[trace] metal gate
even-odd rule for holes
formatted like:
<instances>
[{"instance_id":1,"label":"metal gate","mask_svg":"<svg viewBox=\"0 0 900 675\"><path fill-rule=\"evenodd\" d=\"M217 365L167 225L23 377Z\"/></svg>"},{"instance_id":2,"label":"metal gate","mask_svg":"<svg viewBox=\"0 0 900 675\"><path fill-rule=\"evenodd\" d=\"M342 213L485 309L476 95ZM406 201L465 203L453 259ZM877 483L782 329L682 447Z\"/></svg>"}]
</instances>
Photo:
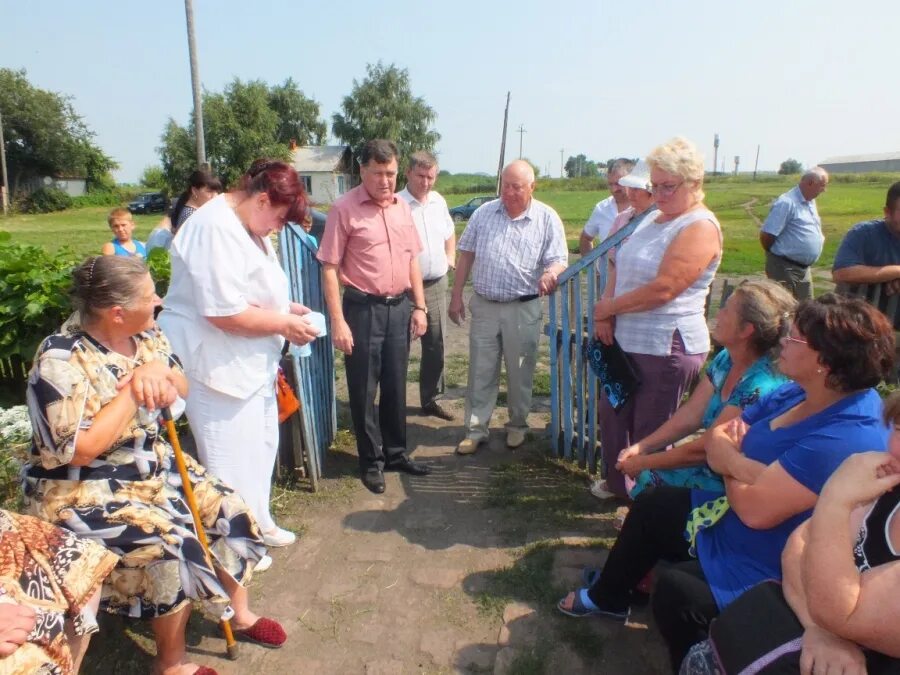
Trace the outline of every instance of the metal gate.
<instances>
[{"instance_id":1,"label":"metal gate","mask_svg":"<svg viewBox=\"0 0 900 675\"><path fill-rule=\"evenodd\" d=\"M329 334L311 343L311 355L299 357L289 352L286 373L301 402L300 413L290 418L290 445L282 450L282 457L289 452L295 468L304 467L315 490L322 474L326 451L334 440L336 431L336 411L334 369L334 355L329 326ZM315 238L288 224L279 236L282 265L289 279L291 299L327 316L321 277L321 264L315 257L318 246Z\"/></svg>"}]
</instances>

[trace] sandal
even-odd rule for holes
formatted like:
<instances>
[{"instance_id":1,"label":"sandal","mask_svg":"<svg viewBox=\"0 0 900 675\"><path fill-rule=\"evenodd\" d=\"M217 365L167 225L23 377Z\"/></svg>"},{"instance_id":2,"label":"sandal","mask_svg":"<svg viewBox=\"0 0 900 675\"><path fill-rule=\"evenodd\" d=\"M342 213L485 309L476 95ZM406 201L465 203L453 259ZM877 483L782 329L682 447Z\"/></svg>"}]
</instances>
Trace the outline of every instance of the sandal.
<instances>
[{"instance_id":1,"label":"sandal","mask_svg":"<svg viewBox=\"0 0 900 675\"><path fill-rule=\"evenodd\" d=\"M242 630L238 629L234 630L235 635L269 648L278 648L282 646L286 640L286 634L283 628L277 621L264 617L260 617L253 625L248 628Z\"/></svg>"},{"instance_id":2,"label":"sandal","mask_svg":"<svg viewBox=\"0 0 900 675\"><path fill-rule=\"evenodd\" d=\"M591 567L584 567L582 574L582 580L586 587L591 588L600 577L601 570L599 568Z\"/></svg>"},{"instance_id":3,"label":"sandal","mask_svg":"<svg viewBox=\"0 0 900 675\"><path fill-rule=\"evenodd\" d=\"M557 609L564 614L578 618L593 616L607 618L622 622L625 622L628 618L630 611L629 609L619 612L601 609L594 604L588 596L588 589L584 588L575 591L573 603L571 609L564 607L565 597L557 603Z\"/></svg>"}]
</instances>

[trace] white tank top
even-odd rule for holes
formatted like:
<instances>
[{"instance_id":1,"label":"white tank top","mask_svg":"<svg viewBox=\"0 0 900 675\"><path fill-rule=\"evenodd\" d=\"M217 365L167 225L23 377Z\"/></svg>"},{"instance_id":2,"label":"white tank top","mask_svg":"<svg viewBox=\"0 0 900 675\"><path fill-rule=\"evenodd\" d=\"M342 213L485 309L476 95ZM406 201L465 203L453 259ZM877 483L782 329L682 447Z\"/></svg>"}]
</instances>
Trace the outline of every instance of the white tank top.
<instances>
[{"instance_id":1,"label":"white tank top","mask_svg":"<svg viewBox=\"0 0 900 675\"><path fill-rule=\"evenodd\" d=\"M709 332L704 314L705 302L712 281L721 260L721 254L710 263L693 284L668 303L648 311L616 315L616 338L626 352L654 355L670 355L674 331L680 332L687 354L700 354L710 349ZM705 208L690 211L669 222L661 223L655 222L662 214L658 212L647 217L618 251L616 258L616 282L615 295L620 296L652 281L658 274L661 261L670 244L685 227L700 220L709 220L716 225L721 248L722 238L721 227L713 213Z\"/></svg>"}]
</instances>

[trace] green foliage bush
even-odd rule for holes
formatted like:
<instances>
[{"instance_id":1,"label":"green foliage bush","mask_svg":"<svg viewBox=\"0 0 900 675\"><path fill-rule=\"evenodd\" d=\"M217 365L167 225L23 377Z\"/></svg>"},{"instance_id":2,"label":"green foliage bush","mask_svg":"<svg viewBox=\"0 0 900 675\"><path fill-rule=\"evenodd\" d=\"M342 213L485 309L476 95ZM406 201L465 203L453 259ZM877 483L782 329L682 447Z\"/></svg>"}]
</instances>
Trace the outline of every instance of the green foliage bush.
<instances>
[{"instance_id":1,"label":"green foliage bush","mask_svg":"<svg viewBox=\"0 0 900 675\"><path fill-rule=\"evenodd\" d=\"M71 272L77 261L76 255L70 248L63 248L52 254L40 247L12 243L9 233L0 232L0 358L17 357L29 362L32 358L40 341L58 328L71 312L68 294L71 286Z\"/></svg>"},{"instance_id":2,"label":"green foliage bush","mask_svg":"<svg viewBox=\"0 0 900 675\"><path fill-rule=\"evenodd\" d=\"M168 289L171 275L171 270L169 254L167 250L163 248L154 248L149 253L146 261L150 271L151 276L155 283L157 295L164 297Z\"/></svg>"},{"instance_id":3,"label":"green foliage bush","mask_svg":"<svg viewBox=\"0 0 900 675\"><path fill-rule=\"evenodd\" d=\"M142 189L139 187L115 187L108 190L101 190L89 192L87 194L72 198L72 204L73 208L78 208L98 206L104 206L115 207L123 205L135 197Z\"/></svg>"},{"instance_id":4,"label":"green foliage bush","mask_svg":"<svg viewBox=\"0 0 900 675\"><path fill-rule=\"evenodd\" d=\"M42 187L27 195L20 201L19 210L25 213L33 214L38 213L48 213L56 211L61 211L71 207L73 203L72 198L62 190L54 187Z\"/></svg>"}]
</instances>

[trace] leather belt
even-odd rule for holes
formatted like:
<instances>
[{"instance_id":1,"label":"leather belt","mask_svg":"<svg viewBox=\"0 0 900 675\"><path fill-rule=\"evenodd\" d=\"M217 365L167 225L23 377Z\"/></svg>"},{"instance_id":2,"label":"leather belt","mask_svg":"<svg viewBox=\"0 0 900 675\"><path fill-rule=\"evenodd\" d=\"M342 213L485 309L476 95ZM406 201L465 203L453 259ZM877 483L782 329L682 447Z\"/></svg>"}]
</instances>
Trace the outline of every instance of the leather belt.
<instances>
[{"instance_id":1,"label":"leather belt","mask_svg":"<svg viewBox=\"0 0 900 675\"><path fill-rule=\"evenodd\" d=\"M429 279L423 280L423 287L426 288L430 287L444 279L446 275L433 279Z\"/></svg>"},{"instance_id":2,"label":"leather belt","mask_svg":"<svg viewBox=\"0 0 900 675\"><path fill-rule=\"evenodd\" d=\"M344 297L350 301L362 304L377 304L391 306L395 306L408 299L406 292L396 295L379 295L367 293L351 286L346 286L344 292Z\"/></svg>"},{"instance_id":3,"label":"leather belt","mask_svg":"<svg viewBox=\"0 0 900 675\"><path fill-rule=\"evenodd\" d=\"M491 302L502 304L514 302L518 302L522 303L531 301L536 299L540 297L539 294L530 294L507 300L494 300L485 296L480 296Z\"/></svg>"}]
</instances>

